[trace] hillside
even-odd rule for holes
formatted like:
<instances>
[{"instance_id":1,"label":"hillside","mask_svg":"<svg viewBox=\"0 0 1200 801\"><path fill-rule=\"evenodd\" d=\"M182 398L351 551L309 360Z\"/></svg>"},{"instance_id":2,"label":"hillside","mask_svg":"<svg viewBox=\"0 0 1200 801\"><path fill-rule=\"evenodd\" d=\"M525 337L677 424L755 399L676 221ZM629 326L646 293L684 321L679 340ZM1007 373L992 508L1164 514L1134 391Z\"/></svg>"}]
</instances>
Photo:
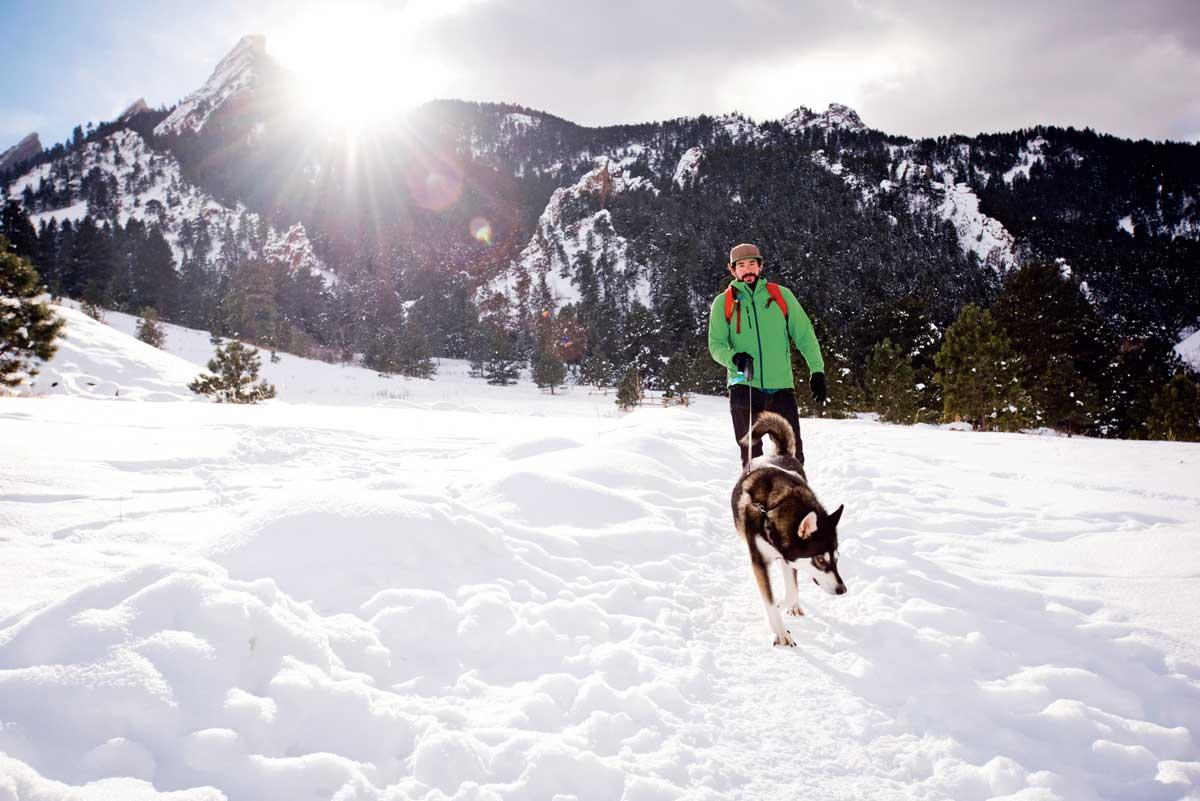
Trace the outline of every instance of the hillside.
<instances>
[{"instance_id":1,"label":"hillside","mask_svg":"<svg viewBox=\"0 0 1200 801\"><path fill-rule=\"evenodd\" d=\"M1093 131L1040 126L1019 131L913 140L875 129L844 104L817 111L800 106L779 120L755 121L737 112L592 128L522 105L439 100L352 135L323 124L296 102L297 80L272 60L260 36L241 39L203 85L170 110L138 107L0 175L4 204L0 232L37 265L52 292L132 313L153 305L164 319L302 355L370 354L371 363L398 351L477 361L502 353L527 363L541 352L609 385L635 370L649 387L721 392L725 378L704 354L702 341L712 299L728 282L724 262L731 244L753 240L767 256L767 277L793 288L843 372L839 412L878 411L865 367L885 340L909 355L930 421L943 413L933 358L951 326L968 305L992 308L1021 269L1055 265L1091 309L1096 353L1015 354L1028 362L1064 362L1090 386L1082 422L1050 421L1063 430L1122 437L1146 437L1153 398L1179 369L1171 353L1200 323L1200 144L1124 140ZM1022 297L1026 319L1009 318L1007 337L1019 341L1024 322L1038 320L1042 297ZM1064 381L1025 375L1031 397ZM1043 422L1048 402L1028 413Z\"/></svg>"}]
</instances>

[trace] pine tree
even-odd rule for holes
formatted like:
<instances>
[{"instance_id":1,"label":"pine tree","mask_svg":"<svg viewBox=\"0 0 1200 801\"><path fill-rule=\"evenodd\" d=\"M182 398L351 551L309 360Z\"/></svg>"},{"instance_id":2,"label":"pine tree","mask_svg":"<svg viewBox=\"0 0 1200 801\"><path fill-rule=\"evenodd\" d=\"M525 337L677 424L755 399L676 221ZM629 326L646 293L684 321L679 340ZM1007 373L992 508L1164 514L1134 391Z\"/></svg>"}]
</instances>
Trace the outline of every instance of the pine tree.
<instances>
[{"instance_id":1,"label":"pine tree","mask_svg":"<svg viewBox=\"0 0 1200 801\"><path fill-rule=\"evenodd\" d=\"M685 342L682 348L669 356L664 368L663 383L663 397L664 403L675 401L683 405L688 405L692 394L702 390L707 382L708 367L715 365L707 351L706 340L694 335L689 342ZM722 369L721 374L722 387L717 387L718 391L724 386L725 374Z\"/></svg>"},{"instance_id":2,"label":"pine tree","mask_svg":"<svg viewBox=\"0 0 1200 801\"><path fill-rule=\"evenodd\" d=\"M468 365L468 375L473 378L485 378L484 366L490 346L490 332L487 327L481 324L471 333L469 340Z\"/></svg>"},{"instance_id":3,"label":"pine tree","mask_svg":"<svg viewBox=\"0 0 1200 801\"><path fill-rule=\"evenodd\" d=\"M38 232L38 251L34 262L39 265L39 271L52 295L59 289L61 270L60 229L56 218L51 218L48 222L44 221L40 224Z\"/></svg>"},{"instance_id":4,"label":"pine tree","mask_svg":"<svg viewBox=\"0 0 1200 801\"><path fill-rule=\"evenodd\" d=\"M502 386L515 384L519 374L519 366L522 361L516 335L499 324L492 323L487 325L488 333L486 349L482 364L482 371L489 384Z\"/></svg>"},{"instance_id":5,"label":"pine tree","mask_svg":"<svg viewBox=\"0 0 1200 801\"><path fill-rule=\"evenodd\" d=\"M422 322L410 312L406 317L404 325L401 331L399 359L399 370L403 375L420 378L429 378L435 373L437 368L430 354L430 346Z\"/></svg>"},{"instance_id":6,"label":"pine tree","mask_svg":"<svg viewBox=\"0 0 1200 801\"><path fill-rule=\"evenodd\" d=\"M1107 363L1107 336L1102 321L1069 272L1058 264L1030 264L1009 275L992 311L993 318L1001 327L1019 359L1018 377L1031 398L1033 418L1044 425L1072 433L1094 429L1099 424L1101 408L1098 386Z\"/></svg>"},{"instance_id":7,"label":"pine tree","mask_svg":"<svg viewBox=\"0 0 1200 801\"><path fill-rule=\"evenodd\" d=\"M432 375L436 369L430 355L429 341L421 321L411 309L407 311L395 288L394 278L388 270L377 270L367 279L362 288L365 292L368 312L361 336L364 365L383 373L426 378Z\"/></svg>"},{"instance_id":8,"label":"pine tree","mask_svg":"<svg viewBox=\"0 0 1200 801\"><path fill-rule=\"evenodd\" d=\"M11 252L7 239L0 235L0 387L14 387L36 374L35 360L48 360L54 355L63 323L40 297L45 293L37 272L29 261Z\"/></svg>"},{"instance_id":9,"label":"pine tree","mask_svg":"<svg viewBox=\"0 0 1200 801\"><path fill-rule=\"evenodd\" d=\"M615 365L604 353L602 349L597 349L584 359L580 369L579 380L583 384L593 386L597 389L602 391L613 385L613 379L615 372Z\"/></svg>"},{"instance_id":10,"label":"pine tree","mask_svg":"<svg viewBox=\"0 0 1200 801\"><path fill-rule=\"evenodd\" d=\"M573 264L581 299L570 310L585 329L585 352L581 362L580 382L603 389L615 383L620 372L617 366L621 361L622 355L618 353L620 343L625 341L619 333L622 322L621 312L614 300L603 294L595 265L587 250L575 254Z\"/></svg>"},{"instance_id":11,"label":"pine tree","mask_svg":"<svg viewBox=\"0 0 1200 801\"><path fill-rule=\"evenodd\" d=\"M564 343L573 342L565 330L567 323L554 314L554 303L544 274L539 277L532 300L534 304L534 326L533 349L530 359L531 377L539 388L548 388L553 396L555 387L562 385L566 375L564 361ZM574 324L573 311L567 319ZM575 348L565 348L576 356Z\"/></svg>"},{"instance_id":12,"label":"pine tree","mask_svg":"<svg viewBox=\"0 0 1200 801\"><path fill-rule=\"evenodd\" d=\"M661 329L661 324L652 312L639 302L634 301L622 323L620 337L621 346L617 350L617 360L618 370L633 370L655 383L663 366L662 361L655 356L659 351L657 342ZM600 310L605 313L615 314L615 309L611 308Z\"/></svg>"},{"instance_id":13,"label":"pine tree","mask_svg":"<svg viewBox=\"0 0 1200 801\"><path fill-rule=\"evenodd\" d=\"M1146 421L1150 439L1200 442L1200 382L1180 371L1154 396L1151 402L1151 413Z\"/></svg>"},{"instance_id":14,"label":"pine tree","mask_svg":"<svg viewBox=\"0 0 1200 801\"><path fill-rule=\"evenodd\" d=\"M219 314L218 277L205 263L202 258L194 254L184 258L179 290L180 305L179 322L194 328L214 330L222 327L218 320Z\"/></svg>"},{"instance_id":15,"label":"pine tree","mask_svg":"<svg viewBox=\"0 0 1200 801\"><path fill-rule=\"evenodd\" d=\"M547 348L543 346L536 349L531 361L532 378L539 388L548 388L553 396L555 387L563 385L566 374L565 365Z\"/></svg>"},{"instance_id":16,"label":"pine tree","mask_svg":"<svg viewBox=\"0 0 1200 801\"><path fill-rule=\"evenodd\" d=\"M616 404L622 411L629 411L641 403L643 396L643 391L640 377L636 369L629 369L621 380L617 389Z\"/></svg>"},{"instance_id":17,"label":"pine tree","mask_svg":"<svg viewBox=\"0 0 1200 801\"><path fill-rule=\"evenodd\" d=\"M814 323L824 360L828 399L823 406L816 406L806 385L805 377L810 375L807 365L797 348L792 350L792 363L798 409L802 416L816 416L837 419L845 418L866 407L866 401L863 387L864 369L862 361L854 357L848 338L834 328L827 329Z\"/></svg>"},{"instance_id":18,"label":"pine tree","mask_svg":"<svg viewBox=\"0 0 1200 801\"><path fill-rule=\"evenodd\" d=\"M383 376L402 373L402 353L403 345L400 330L389 328L380 331L370 338L363 353L362 360L364 366L377 372Z\"/></svg>"},{"instance_id":19,"label":"pine tree","mask_svg":"<svg viewBox=\"0 0 1200 801\"><path fill-rule=\"evenodd\" d=\"M152 307L146 307L141 310L135 334L136 338L157 348L162 348L165 342L166 334L160 321L158 311Z\"/></svg>"},{"instance_id":20,"label":"pine tree","mask_svg":"<svg viewBox=\"0 0 1200 801\"><path fill-rule=\"evenodd\" d=\"M405 319L404 310L390 277L381 271L366 281L361 290L365 293L364 306L359 307L364 313L362 331L354 338L362 345L363 365L384 375L399 374L401 370L402 348L402 331Z\"/></svg>"},{"instance_id":21,"label":"pine tree","mask_svg":"<svg viewBox=\"0 0 1200 801\"><path fill-rule=\"evenodd\" d=\"M865 375L867 397L883 421L905 424L916 423L921 403L921 392L916 386L915 372L906 354L888 338L875 346L868 360Z\"/></svg>"},{"instance_id":22,"label":"pine tree","mask_svg":"<svg viewBox=\"0 0 1200 801\"><path fill-rule=\"evenodd\" d=\"M943 345L935 358L935 362L940 371L936 378L944 390L944 421L964 419L980 430L1017 430L1028 423L1029 399L1018 379L1018 362L1007 339L988 311L969 303L947 331Z\"/></svg>"},{"instance_id":23,"label":"pine tree","mask_svg":"<svg viewBox=\"0 0 1200 801\"><path fill-rule=\"evenodd\" d=\"M74 276L74 287L65 287L65 292L98 307L111 308L115 305L113 292L115 281L121 269L121 255L118 251L112 227L107 223L97 227L90 217L85 217L78 230L70 259L71 268Z\"/></svg>"},{"instance_id":24,"label":"pine tree","mask_svg":"<svg viewBox=\"0 0 1200 801\"><path fill-rule=\"evenodd\" d=\"M935 422L941 418L942 400L934 379L936 368L934 358L942 343L942 329L931 319L928 301L912 295L905 296L875 304L862 319L850 326L848 333L853 344L854 361L866 364L873 350L882 340L887 339L904 354L914 373L914 384L919 394L918 421Z\"/></svg>"},{"instance_id":25,"label":"pine tree","mask_svg":"<svg viewBox=\"0 0 1200 801\"><path fill-rule=\"evenodd\" d=\"M1146 422L1152 413L1152 401L1160 389L1171 380L1172 376L1183 369L1183 364L1174 350L1175 338L1158 336L1147 338L1125 339L1118 342L1105 372L1102 396L1104 406L1101 419L1101 432L1113 436L1138 439L1149 437Z\"/></svg>"},{"instance_id":26,"label":"pine tree","mask_svg":"<svg viewBox=\"0 0 1200 801\"><path fill-rule=\"evenodd\" d=\"M17 256L32 259L38 254L38 240L37 233L31 222L26 209L15 200L10 199L0 210L0 235L7 239L10 247Z\"/></svg>"},{"instance_id":27,"label":"pine tree","mask_svg":"<svg viewBox=\"0 0 1200 801\"><path fill-rule=\"evenodd\" d=\"M275 387L264 381L255 384L260 366L260 356L255 348L246 346L237 340L232 340L223 346L218 346L213 358L206 364L210 375L200 375L188 385L189 389L199 394L210 395L218 402L248 404L275 397Z\"/></svg>"},{"instance_id":28,"label":"pine tree","mask_svg":"<svg viewBox=\"0 0 1200 801\"><path fill-rule=\"evenodd\" d=\"M153 306L169 318L173 318L178 303L179 279L175 267L173 254L160 228L156 225L149 229L144 237L133 243L131 268L134 300L139 304Z\"/></svg>"},{"instance_id":29,"label":"pine tree","mask_svg":"<svg viewBox=\"0 0 1200 801\"><path fill-rule=\"evenodd\" d=\"M241 339L268 347L277 347L279 343L280 314L276 300L274 277L269 264L264 260L252 259L238 262L237 268L233 273L230 287L220 303L221 329Z\"/></svg>"}]
</instances>

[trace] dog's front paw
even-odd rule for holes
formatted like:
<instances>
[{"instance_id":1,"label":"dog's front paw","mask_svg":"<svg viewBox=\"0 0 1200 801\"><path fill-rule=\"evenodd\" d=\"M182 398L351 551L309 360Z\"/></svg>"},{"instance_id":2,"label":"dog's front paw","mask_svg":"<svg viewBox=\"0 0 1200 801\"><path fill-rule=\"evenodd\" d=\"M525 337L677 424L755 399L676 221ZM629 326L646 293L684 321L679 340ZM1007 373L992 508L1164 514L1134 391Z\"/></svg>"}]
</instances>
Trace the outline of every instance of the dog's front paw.
<instances>
[{"instance_id":1,"label":"dog's front paw","mask_svg":"<svg viewBox=\"0 0 1200 801\"><path fill-rule=\"evenodd\" d=\"M794 616L803 616L804 612L798 604L794 604L788 605L780 602L779 606L782 612L787 615Z\"/></svg>"},{"instance_id":2,"label":"dog's front paw","mask_svg":"<svg viewBox=\"0 0 1200 801\"><path fill-rule=\"evenodd\" d=\"M776 646L796 647L796 642L787 631L782 634L776 635L773 645Z\"/></svg>"}]
</instances>

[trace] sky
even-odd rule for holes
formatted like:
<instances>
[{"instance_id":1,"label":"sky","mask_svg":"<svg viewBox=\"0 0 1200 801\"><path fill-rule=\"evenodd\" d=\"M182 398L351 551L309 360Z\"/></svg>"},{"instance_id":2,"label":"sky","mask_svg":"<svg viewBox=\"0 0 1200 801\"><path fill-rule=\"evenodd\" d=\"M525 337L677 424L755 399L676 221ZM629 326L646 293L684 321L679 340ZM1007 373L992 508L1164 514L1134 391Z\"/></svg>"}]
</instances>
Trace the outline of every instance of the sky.
<instances>
[{"instance_id":1,"label":"sky","mask_svg":"<svg viewBox=\"0 0 1200 801\"><path fill-rule=\"evenodd\" d=\"M1200 140L1200 5L1197 0L1059 0L1049 3L1020 0L844 0L727 0L723 2L626 0L442 0L311 2L208 0L204 3L58 0L0 0L0 30L4 30L6 69L0 73L0 149L37 130L45 145L65 139L76 124L111 119L140 96L152 106L171 105L202 85L220 58L248 32L266 35L268 50L309 84L314 105L342 115L366 107L407 107L434 97L518 103L591 126L740 111L758 120L777 119L801 104L820 111L832 101L848 104L874 129L916 137L1015 130L1038 124L1075 125L1128 138Z\"/></svg>"}]
</instances>

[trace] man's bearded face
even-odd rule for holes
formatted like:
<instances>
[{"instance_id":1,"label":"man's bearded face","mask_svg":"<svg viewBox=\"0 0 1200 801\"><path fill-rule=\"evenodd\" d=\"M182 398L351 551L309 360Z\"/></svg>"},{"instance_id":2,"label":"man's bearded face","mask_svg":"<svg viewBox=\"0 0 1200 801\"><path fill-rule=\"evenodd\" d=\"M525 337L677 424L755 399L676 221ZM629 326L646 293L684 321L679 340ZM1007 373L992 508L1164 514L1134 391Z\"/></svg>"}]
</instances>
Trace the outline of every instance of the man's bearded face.
<instances>
[{"instance_id":1,"label":"man's bearded face","mask_svg":"<svg viewBox=\"0 0 1200 801\"><path fill-rule=\"evenodd\" d=\"M757 259L749 258L739 260L733 265L731 269L736 279L752 286L761 271L761 262Z\"/></svg>"}]
</instances>

